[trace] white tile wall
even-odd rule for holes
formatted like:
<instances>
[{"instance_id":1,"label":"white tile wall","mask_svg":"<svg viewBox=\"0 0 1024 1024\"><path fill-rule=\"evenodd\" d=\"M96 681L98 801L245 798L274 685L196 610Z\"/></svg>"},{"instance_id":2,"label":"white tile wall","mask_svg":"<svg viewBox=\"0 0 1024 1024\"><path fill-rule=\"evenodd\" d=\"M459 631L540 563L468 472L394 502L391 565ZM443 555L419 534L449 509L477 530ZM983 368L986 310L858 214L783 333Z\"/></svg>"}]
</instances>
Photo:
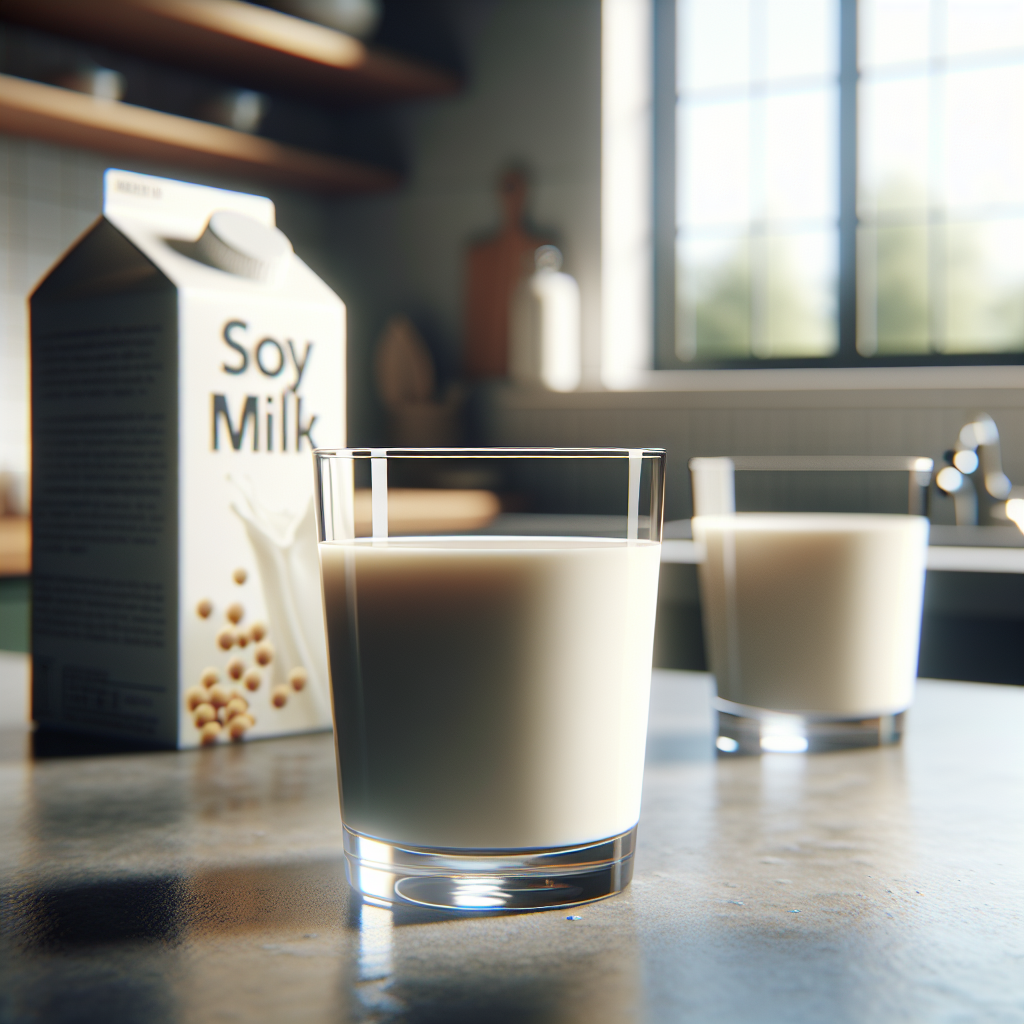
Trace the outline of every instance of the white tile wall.
<instances>
[{"instance_id":1,"label":"white tile wall","mask_svg":"<svg viewBox=\"0 0 1024 1024\"><path fill-rule=\"evenodd\" d=\"M487 443L514 445L615 446L656 446L668 449L667 512L668 518L690 516L690 484L687 463L692 456L782 454L851 455L916 455L940 459L945 450L953 447L960 428L976 411L986 411L994 417L1001 434L1004 469L1015 485L1024 485L1024 387L994 387L990 388L784 392L606 393L559 395L496 388L490 403ZM1021 376L1013 366L1005 376Z\"/></svg>"}]
</instances>

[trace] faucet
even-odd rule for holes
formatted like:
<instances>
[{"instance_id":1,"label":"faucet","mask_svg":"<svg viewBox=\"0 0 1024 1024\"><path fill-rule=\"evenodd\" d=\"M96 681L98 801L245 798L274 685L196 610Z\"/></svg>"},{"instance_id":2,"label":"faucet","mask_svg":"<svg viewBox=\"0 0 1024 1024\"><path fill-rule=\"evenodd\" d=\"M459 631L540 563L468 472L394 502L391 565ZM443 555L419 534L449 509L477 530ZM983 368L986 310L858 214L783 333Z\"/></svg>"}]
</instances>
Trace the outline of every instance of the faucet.
<instances>
[{"instance_id":1,"label":"faucet","mask_svg":"<svg viewBox=\"0 0 1024 1024\"><path fill-rule=\"evenodd\" d=\"M999 432L995 422L987 413L978 413L961 428L955 448L945 453L947 465L937 473L935 482L940 491L953 497L957 525L1006 525L1013 521L1024 533L1024 488L1014 487L1002 468Z\"/></svg>"}]
</instances>

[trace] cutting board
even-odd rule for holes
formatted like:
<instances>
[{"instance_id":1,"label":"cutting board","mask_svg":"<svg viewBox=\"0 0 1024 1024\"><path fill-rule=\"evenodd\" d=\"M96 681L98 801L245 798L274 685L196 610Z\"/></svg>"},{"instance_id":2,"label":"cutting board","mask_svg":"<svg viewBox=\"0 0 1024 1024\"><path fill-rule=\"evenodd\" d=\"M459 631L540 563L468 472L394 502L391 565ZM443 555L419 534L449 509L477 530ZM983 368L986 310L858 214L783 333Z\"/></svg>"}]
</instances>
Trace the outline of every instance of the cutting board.
<instances>
[{"instance_id":1,"label":"cutting board","mask_svg":"<svg viewBox=\"0 0 1024 1024\"><path fill-rule=\"evenodd\" d=\"M524 225L527 190L526 176L517 170L502 175L499 192L503 211L503 223L497 234L471 245L467 253L464 366L466 376L475 379L507 376L508 365L509 311L513 293L521 277L533 272L533 254L539 246L552 243L549 238L530 233Z\"/></svg>"}]
</instances>

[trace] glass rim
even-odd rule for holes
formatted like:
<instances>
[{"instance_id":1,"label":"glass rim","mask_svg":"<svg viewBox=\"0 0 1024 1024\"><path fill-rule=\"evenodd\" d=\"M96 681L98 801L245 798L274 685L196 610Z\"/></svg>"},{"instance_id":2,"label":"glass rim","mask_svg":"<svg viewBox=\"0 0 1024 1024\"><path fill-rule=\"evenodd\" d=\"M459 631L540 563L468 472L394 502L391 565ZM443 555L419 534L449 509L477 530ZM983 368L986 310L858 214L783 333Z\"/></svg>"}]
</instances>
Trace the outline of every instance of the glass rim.
<instances>
[{"instance_id":1,"label":"glass rim","mask_svg":"<svg viewBox=\"0 0 1024 1024\"><path fill-rule=\"evenodd\" d=\"M718 525L727 524L739 532L746 530L777 526L783 527L785 531L798 528L806 531L808 521L815 521L824 532L842 528L851 523L864 527L909 522L928 522L927 516L911 513L844 512L798 510L794 511L743 511L731 513L700 513L691 517L691 523L697 521L703 524Z\"/></svg>"},{"instance_id":2,"label":"glass rim","mask_svg":"<svg viewBox=\"0 0 1024 1024\"><path fill-rule=\"evenodd\" d=\"M384 446L378 447L360 446L348 448L317 448L312 452L316 459L328 459L418 458L427 459L471 459L558 458L659 459L666 455L666 448L644 447L631 448L623 447L559 447L537 446L463 447L432 447L416 448L404 446Z\"/></svg>"}]
</instances>

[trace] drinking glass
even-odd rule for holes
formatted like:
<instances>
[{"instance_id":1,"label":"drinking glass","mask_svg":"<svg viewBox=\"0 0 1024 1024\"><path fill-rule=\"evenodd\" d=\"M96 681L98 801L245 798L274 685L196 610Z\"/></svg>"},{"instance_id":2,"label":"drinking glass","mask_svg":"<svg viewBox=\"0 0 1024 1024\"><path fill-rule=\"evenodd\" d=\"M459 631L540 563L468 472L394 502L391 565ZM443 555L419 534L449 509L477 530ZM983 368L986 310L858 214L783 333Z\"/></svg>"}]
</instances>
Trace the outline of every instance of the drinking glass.
<instances>
[{"instance_id":1,"label":"drinking glass","mask_svg":"<svg viewBox=\"0 0 1024 1024\"><path fill-rule=\"evenodd\" d=\"M525 910L574 905L617 893L630 881L640 805L663 515L665 452L655 448L352 449L315 451L318 528L348 879L365 900L472 911ZM435 486L455 481L483 483L508 511L460 518L453 493ZM420 514L409 513L416 495L423 504Z\"/></svg>"},{"instance_id":2,"label":"drinking glass","mask_svg":"<svg viewBox=\"0 0 1024 1024\"><path fill-rule=\"evenodd\" d=\"M702 552L698 570L707 651L716 682L719 731L717 746L723 753L799 752L896 743L901 737L905 712L912 702L917 666L929 526L924 515L826 512L734 512L734 463L748 469L788 471L822 470L866 472L897 470L910 473L910 506L922 512L932 460L895 457L888 459L691 459L695 500L693 536Z\"/></svg>"}]
</instances>

